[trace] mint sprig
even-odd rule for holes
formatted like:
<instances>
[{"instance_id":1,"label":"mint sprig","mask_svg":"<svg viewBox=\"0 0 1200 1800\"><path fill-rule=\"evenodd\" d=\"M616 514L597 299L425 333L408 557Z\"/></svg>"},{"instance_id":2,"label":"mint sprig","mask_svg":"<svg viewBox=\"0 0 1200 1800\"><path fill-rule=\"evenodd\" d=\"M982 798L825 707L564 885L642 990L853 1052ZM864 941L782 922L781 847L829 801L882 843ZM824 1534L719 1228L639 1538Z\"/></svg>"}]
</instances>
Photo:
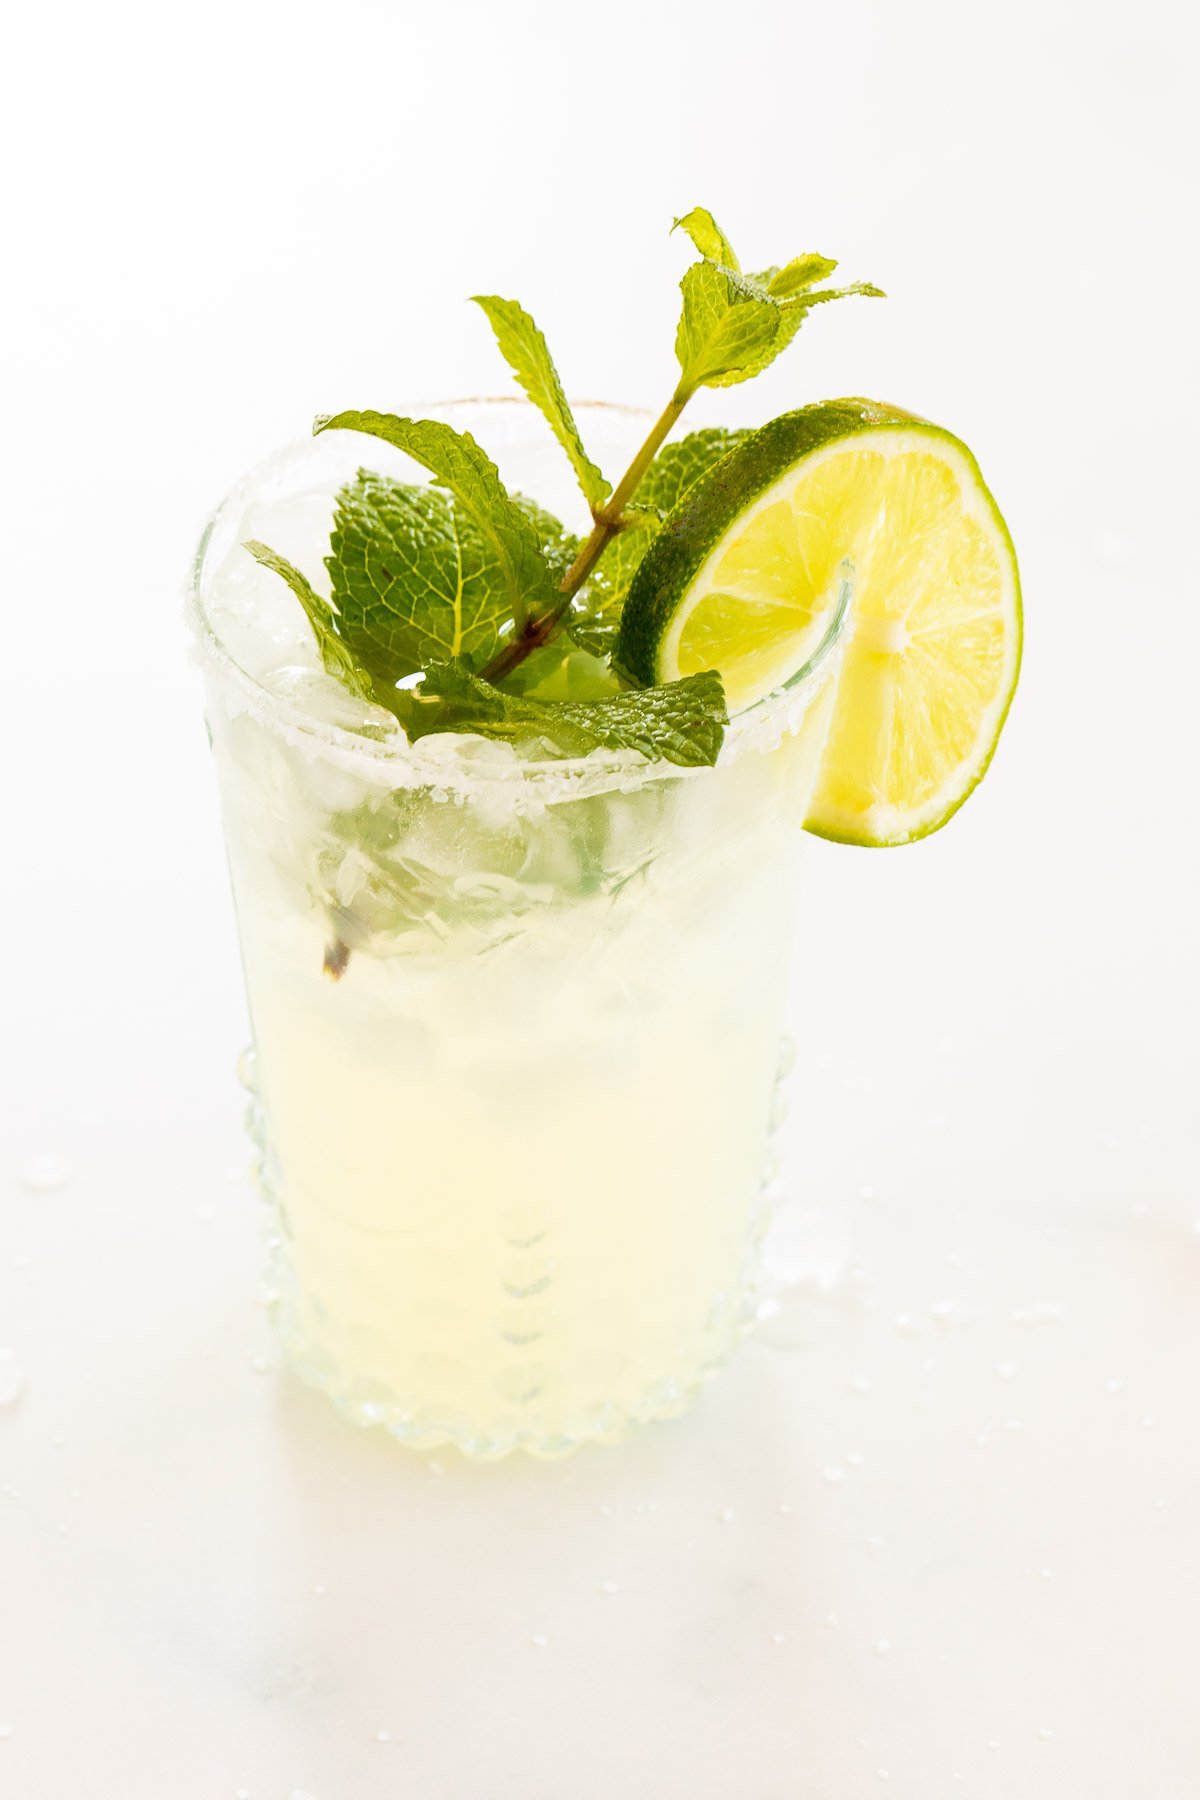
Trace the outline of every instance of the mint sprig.
<instances>
[{"instance_id":1,"label":"mint sprig","mask_svg":"<svg viewBox=\"0 0 1200 1800\"><path fill-rule=\"evenodd\" d=\"M627 724L649 753L665 755L654 705L621 709L630 695L575 702L506 694L503 685L528 658L560 636L592 655L610 655L627 590L662 521L737 441L729 433L701 432L668 447L665 442L697 389L738 384L764 370L788 344L814 306L856 294L879 295L871 285L825 286L836 262L813 252L753 273L744 271L731 242L708 210L697 206L676 222L700 254L681 279L683 302L675 344L681 372L671 397L614 490L587 454L543 333L518 302L489 294L476 297L520 386L543 414L568 457L594 518L589 536L578 542L531 501L507 492L494 465L472 436L440 422L369 411L346 411L318 419L313 430L351 429L386 441L431 471L435 485L419 489L363 472L340 493L329 562L334 601L325 603L285 560L257 544L253 552L289 582L313 624L326 666L354 690L388 705L411 730L451 729L471 717L474 729L511 733L531 721L511 708L539 708L550 738L561 747L573 729L604 745ZM592 722L560 711L567 706L608 708ZM426 682L416 695L395 685L423 670ZM704 731L723 720L723 702L705 712ZM687 690L694 712L700 690Z\"/></svg>"},{"instance_id":2,"label":"mint sprig","mask_svg":"<svg viewBox=\"0 0 1200 1800\"><path fill-rule=\"evenodd\" d=\"M677 393L689 397L701 386L723 387L737 384L760 373L791 343L810 309L821 302L855 296L882 297L882 290L861 282L842 288L814 289L838 267L835 261L811 252L756 274L744 274L730 242L707 210L697 207L674 225L687 233L704 260L688 269L681 283L683 306L675 342L682 375Z\"/></svg>"},{"instance_id":3,"label":"mint sprig","mask_svg":"<svg viewBox=\"0 0 1200 1800\"><path fill-rule=\"evenodd\" d=\"M628 524L627 510L640 494L642 482L690 399L701 386L731 386L762 372L793 339L807 313L820 302L858 295L881 296L882 290L862 283L832 290L815 287L837 266L832 260L811 252L756 274L744 274L731 243L707 209L695 208L675 223L689 235L703 258L686 271L681 283L683 306L676 338L680 375L675 391L608 501L595 514L595 523L562 587L571 596L583 586L613 537ZM508 667L520 650L514 644L504 654ZM545 642L545 624L536 628L538 642ZM560 605L554 623L565 615L566 607Z\"/></svg>"},{"instance_id":4,"label":"mint sprig","mask_svg":"<svg viewBox=\"0 0 1200 1800\"><path fill-rule=\"evenodd\" d=\"M510 741L531 753L581 757L597 749L626 750L683 767L712 765L718 756L728 718L721 678L711 671L665 685L564 699L579 687L601 689L621 676L593 660L612 657L627 589L664 521L745 435L703 430L668 446L666 442L697 389L741 384L766 368L793 339L810 310L826 301L881 292L868 284L825 286L837 263L809 252L756 272L745 272L731 242L708 210L697 206L675 222L700 255L681 278L682 306L675 342L680 374L669 400L614 489L588 454L542 331L519 303L496 295L475 296L520 387L546 419L570 463L592 516L592 531L580 542L533 501L507 492L494 464L472 436L440 422L371 411L343 411L317 420L313 431L354 430L387 442L430 471L434 485L416 487L363 470L339 492L328 561L334 597L326 601L287 559L255 539L246 549L288 584L313 628L324 668L356 696L390 708L412 740L435 733L466 732ZM332 909L325 969L340 979L357 938Z\"/></svg>"},{"instance_id":5,"label":"mint sprig","mask_svg":"<svg viewBox=\"0 0 1200 1800\"><path fill-rule=\"evenodd\" d=\"M611 492L611 485L587 454L544 336L533 319L517 302L496 296L473 296L475 303L481 307L491 324L499 348L524 392L543 414L568 457L590 509L595 512Z\"/></svg>"}]
</instances>

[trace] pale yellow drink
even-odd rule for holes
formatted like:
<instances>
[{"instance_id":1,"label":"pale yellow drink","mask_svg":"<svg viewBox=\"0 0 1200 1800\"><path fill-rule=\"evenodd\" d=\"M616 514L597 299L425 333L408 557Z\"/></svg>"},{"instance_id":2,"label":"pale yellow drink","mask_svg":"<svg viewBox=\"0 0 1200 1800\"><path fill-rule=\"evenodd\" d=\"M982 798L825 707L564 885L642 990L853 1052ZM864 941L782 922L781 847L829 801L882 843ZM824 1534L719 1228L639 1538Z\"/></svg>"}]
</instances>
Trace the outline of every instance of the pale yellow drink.
<instances>
[{"instance_id":1,"label":"pale yellow drink","mask_svg":"<svg viewBox=\"0 0 1200 1800\"><path fill-rule=\"evenodd\" d=\"M734 725L716 769L682 770L607 751L577 762L517 757L509 746L444 736L409 746L385 719L328 686L276 579L235 548L246 535L263 536L317 578L341 450L324 446L280 462L226 504L201 556L197 607L254 1035L267 1179L280 1217L272 1281L274 1322L296 1367L357 1421L382 1423L411 1445L451 1442L485 1457L519 1446L547 1456L677 1411L749 1322L795 912L797 850L824 732L836 641L792 688ZM518 403L469 424L492 450L507 431L516 462L537 428ZM508 469L509 483L537 491L540 474Z\"/></svg>"}]
</instances>

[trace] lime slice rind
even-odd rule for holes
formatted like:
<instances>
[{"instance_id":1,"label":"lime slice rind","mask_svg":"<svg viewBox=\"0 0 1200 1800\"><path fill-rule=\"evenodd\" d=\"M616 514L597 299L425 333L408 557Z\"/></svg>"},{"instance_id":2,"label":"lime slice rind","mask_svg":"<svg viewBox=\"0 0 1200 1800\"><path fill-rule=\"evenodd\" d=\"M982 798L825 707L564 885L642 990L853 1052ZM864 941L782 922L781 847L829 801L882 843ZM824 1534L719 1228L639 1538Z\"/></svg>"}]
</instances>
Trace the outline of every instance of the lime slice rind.
<instances>
[{"instance_id":1,"label":"lime slice rind","mask_svg":"<svg viewBox=\"0 0 1200 1800\"><path fill-rule=\"evenodd\" d=\"M927 836L956 812L986 772L1012 699L1020 667L1022 620L1019 574L1008 530L970 452L956 437L905 412L861 400L823 403L777 419L721 462L665 523L629 591L619 650L621 661L641 680L669 681L703 668L719 668L737 719L812 667L830 631L828 598L851 556L856 570L850 620L832 627L841 637L832 723L807 824L819 836L866 845L896 844Z\"/></svg>"},{"instance_id":2,"label":"lime slice rind","mask_svg":"<svg viewBox=\"0 0 1200 1800\"><path fill-rule=\"evenodd\" d=\"M1007 620L1004 666L992 700L980 714L971 750L960 762L958 779L939 788L923 805L907 808L879 807L856 818L835 815L823 807L820 792L805 829L831 841L863 847L893 847L930 837L958 812L986 775L1014 698L1023 655L1023 607L1017 558L1009 530L970 450L952 434L932 425L913 431L896 431L890 453L900 456L933 439L939 440L947 459L957 464L963 478L960 486L968 513L1004 550L999 566L1004 590L1000 612ZM955 615L955 630L962 631L996 615L995 610L979 609ZM919 627L910 634L914 643L930 636L929 627ZM851 624L850 645L855 643L858 628Z\"/></svg>"}]
</instances>

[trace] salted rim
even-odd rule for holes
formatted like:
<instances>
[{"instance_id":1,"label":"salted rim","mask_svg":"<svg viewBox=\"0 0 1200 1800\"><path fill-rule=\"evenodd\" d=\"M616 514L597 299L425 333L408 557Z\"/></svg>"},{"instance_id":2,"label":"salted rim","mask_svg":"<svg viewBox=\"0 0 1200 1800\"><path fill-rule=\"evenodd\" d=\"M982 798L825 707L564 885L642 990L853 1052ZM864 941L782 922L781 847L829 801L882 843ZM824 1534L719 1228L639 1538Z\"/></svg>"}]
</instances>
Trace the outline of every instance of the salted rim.
<instances>
[{"instance_id":1,"label":"salted rim","mask_svg":"<svg viewBox=\"0 0 1200 1800\"><path fill-rule=\"evenodd\" d=\"M500 785L617 785L705 774L713 765L686 766L647 759L635 751L595 751L584 757L519 759L506 769L474 768L424 750L428 737L410 743L399 725L395 739L378 742L315 716L266 687L239 664L212 624L205 602L207 563L214 536L229 514L243 512L270 477L311 456L314 440L306 437L284 446L253 467L229 490L208 519L198 542L186 587L186 614L193 636L196 659L242 700L241 708L285 739L358 774L378 779L395 770L400 786L426 785L447 789ZM716 767L726 766L746 751L772 746L797 727L821 675L842 639L852 588L851 571L844 564L828 625L812 654L782 685L729 719ZM522 417L541 418L533 404L517 396L481 396L423 404L422 415L443 417L479 407L505 408ZM575 413L612 412L630 419L651 419L649 411L611 401L571 401Z\"/></svg>"}]
</instances>

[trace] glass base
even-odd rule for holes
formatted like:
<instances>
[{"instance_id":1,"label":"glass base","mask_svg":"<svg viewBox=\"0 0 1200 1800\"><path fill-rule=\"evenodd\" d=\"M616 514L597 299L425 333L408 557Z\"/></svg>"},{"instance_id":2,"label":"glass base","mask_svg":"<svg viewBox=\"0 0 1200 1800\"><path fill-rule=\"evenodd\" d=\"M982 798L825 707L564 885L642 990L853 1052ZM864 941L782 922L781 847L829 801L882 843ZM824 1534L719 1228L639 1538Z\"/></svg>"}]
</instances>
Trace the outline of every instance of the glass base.
<instances>
[{"instance_id":1,"label":"glass base","mask_svg":"<svg viewBox=\"0 0 1200 1800\"><path fill-rule=\"evenodd\" d=\"M697 1352L670 1373L663 1373L625 1396L570 1407L553 1403L556 1373L551 1356L541 1365L521 1361L519 1330L507 1339L514 1349L512 1364L491 1369L489 1385L502 1404L489 1415L438 1401L435 1380L417 1403L372 1374L372 1345L364 1344L352 1367L333 1345L352 1337L342 1321L332 1321L297 1277L289 1235L286 1205L255 1084L253 1050L247 1050L239 1061L238 1074L251 1095L245 1121L255 1152L253 1171L256 1187L271 1211L263 1295L271 1325L291 1368L306 1385L324 1394L341 1417L355 1426L381 1428L397 1442L420 1452L451 1446L474 1460L494 1461L518 1451L542 1460L557 1460L588 1444L616 1445L636 1426L679 1418L700 1388L725 1364L740 1341L753 1328L762 1306L762 1247L778 1183L779 1153L769 1140L761 1185L749 1211L739 1282L714 1297ZM791 1060L791 1047L785 1044L772 1111L772 1140L784 1114L782 1084Z\"/></svg>"}]
</instances>

